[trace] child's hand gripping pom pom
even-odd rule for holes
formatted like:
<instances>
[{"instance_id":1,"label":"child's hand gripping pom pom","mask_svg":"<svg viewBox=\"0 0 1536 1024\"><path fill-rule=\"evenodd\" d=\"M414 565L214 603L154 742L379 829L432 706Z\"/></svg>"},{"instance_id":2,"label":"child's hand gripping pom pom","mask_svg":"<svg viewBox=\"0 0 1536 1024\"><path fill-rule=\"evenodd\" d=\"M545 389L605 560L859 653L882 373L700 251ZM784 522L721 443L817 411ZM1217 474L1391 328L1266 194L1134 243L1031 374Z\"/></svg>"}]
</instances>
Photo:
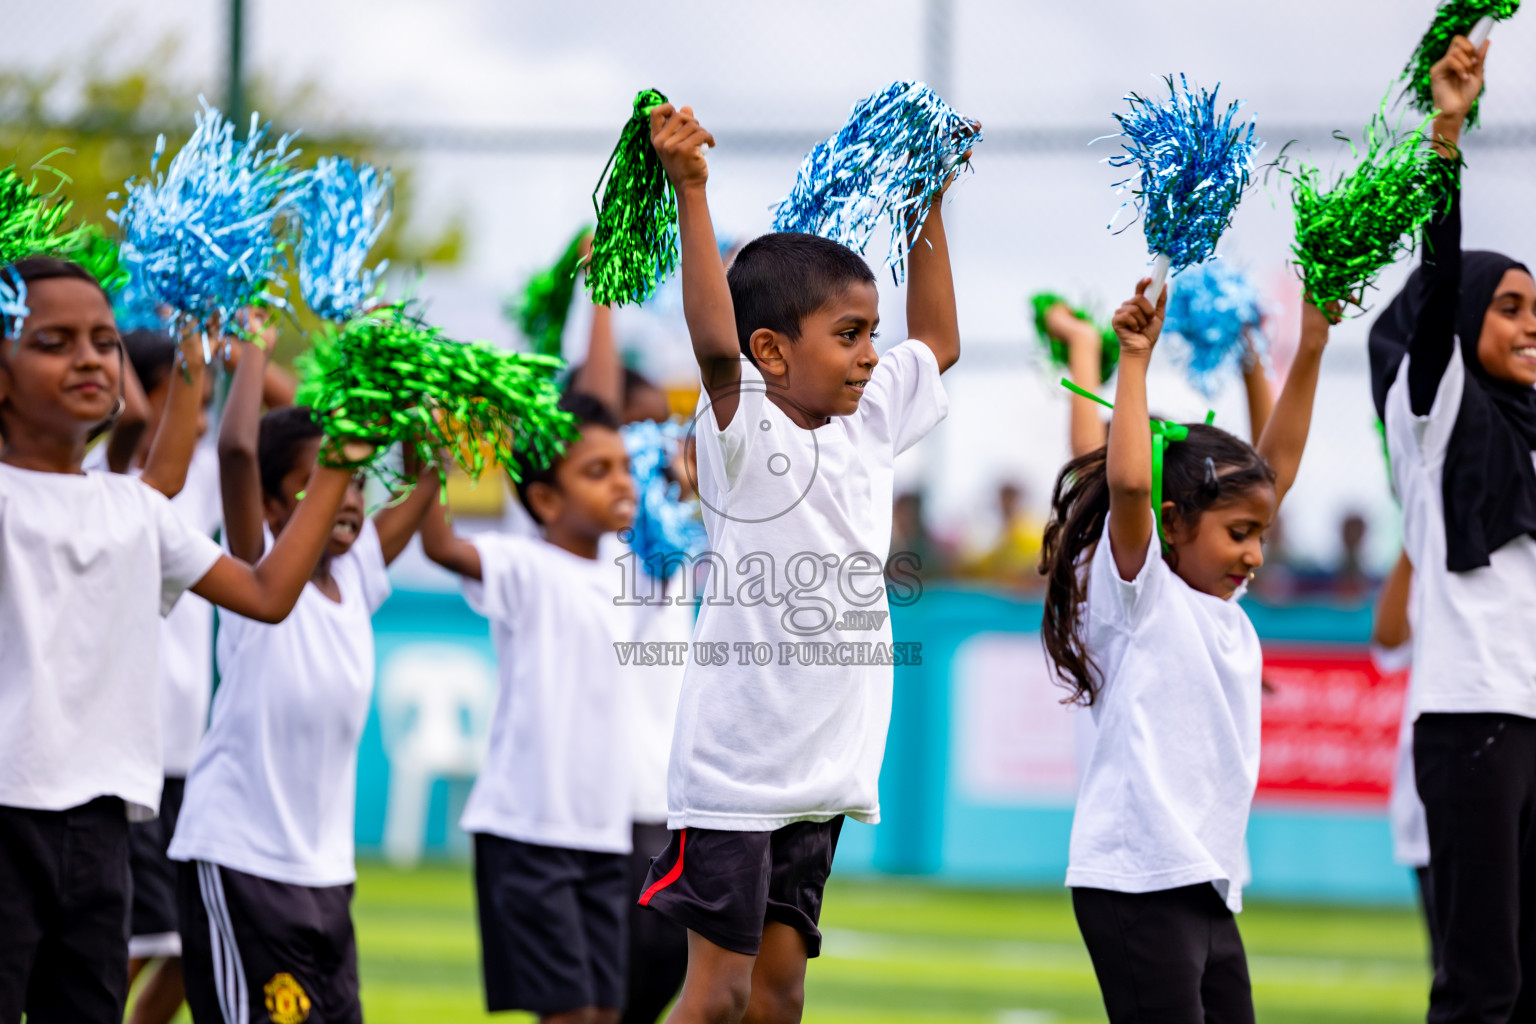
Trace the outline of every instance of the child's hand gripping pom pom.
<instances>
[{"instance_id":1,"label":"child's hand gripping pom pom","mask_svg":"<svg viewBox=\"0 0 1536 1024\"><path fill-rule=\"evenodd\" d=\"M1408 97L1411 108L1427 117L1436 113L1430 69L1446 54L1454 37L1467 36L1475 48L1480 48L1495 22L1506 20L1514 15L1520 6L1520 0L1444 0L1437 9L1432 22L1403 71L1404 95ZM1468 128L1477 126L1479 104L1474 102L1465 122Z\"/></svg>"},{"instance_id":2,"label":"child's hand gripping pom pom","mask_svg":"<svg viewBox=\"0 0 1536 1024\"><path fill-rule=\"evenodd\" d=\"M360 313L376 295L378 278L387 267L387 260L370 270L366 265L368 253L381 235L391 216L393 179L390 173L340 157L324 157L317 162L308 188L294 207L303 231L298 248L298 268L301 294L309 308L323 319L341 323Z\"/></svg>"},{"instance_id":3,"label":"child's hand gripping pom pom","mask_svg":"<svg viewBox=\"0 0 1536 1024\"><path fill-rule=\"evenodd\" d=\"M1250 183L1256 154L1263 146L1253 122L1236 123L1242 102L1232 102L1220 116L1216 111L1216 90L1191 92L1182 74L1176 88L1171 74L1164 79L1170 91L1170 99L1160 104L1133 92L1127 96L1131 113L1112 115L1121 124L1124 153L1106 159L1114 167L1135 167L1137 174L1115 184L1121 192L1129 188L1138 214L1143 223L1149 254L1156 258L1149 298L1155 300L1170 269L1175 272L1210 258Z\"/></svg>"},{"instance_id":4,"label":"child's hand gripping pom pom","mask_svg":"<svg viewBox=\"0 0 1536 1024\"><path fill-rule=\"evenodd\" d=\"M531 344L535 353L559 357L565 327L574 295L577 275L584 259L592 244L591 230L584 226L571 241L554 265L534 275L528 282L521 294L508 299L504 307L505 315Z\"/></svg>"},{"instance_id":5,"label":"child's hand gripping pom pom","mask_svg":"<svg viewBox=\"0 0 1536 1024\"><path fill-rule=\"evenodd\" d=\"M587 274L587 286L592 302L603 305L637 304L646 301L679 264L676 197L650 140L649 110L667 102L666 96L655 90L645 90L636 95L631 115L593 193L597 222Z\"/></svg>"},{"instance_id":6,"label":"child's hand gripping pom pom","mask_svg":"<svg viewBox=\"0 0 1536 1024\"><path fill-rule=\"evenodd\" d=\"M278 259L290 243L275 230L276 220L304 193L310 174L291 165L298 151L288 148L292 135L281 136L272 148L263 148L269 130L254 115L245 141L236 141L233 126L205 102L192 136L163 172L157 172L166 140L159 138L149 180L129 180L123 209L109 214L122 229L122 258L138 276L152 306L165 306L205 331L216 316L224 324L236 324L238 311L259 303L283 305L283 300L268 293L270 288L282 289ZM211 359L211 347L205 346L205 359Z\"/></svg>"},{"instance_id":7,"label":"child's hand gripping pom pom","mask_svg":"<svg viewBox=\"0 0 1536 1024\"><path fill-rule=\"evenodd\" d=\"M1269 346L1262 330L1264 307L1247 276L1219 259L1189 268L1175 278L1176 287L1170 289L1166 312L1165 332L1175 335L1183 342L1179 354L1191 384L1208 399L1213 397L1232 368L1251 369L1254 361L1264 361Z\"/></svg>"},{"instance_id":8,"label":"child's hand gripping pom pom","mask_svg":"<svg viewBox=\"0 0 1536 1024\"><path fill-rule=\"evenodd\" d=\"M921 82L897 82L855 103L845 124L837 133L815 146L802 161L791 193L778 205L773 230L817 234L864 253L881 219L889 216L893 233L884 262L898 285L905 276L905 261L932 204L955 174L970 167L970 150L983 139L980 124L957 113Z\"/></svg>"},{"instance_id":9,"label":"child's hand gripping pom pom","mask_svg":"<svg viewBox=\"0 0 1536 1024\"><path fill-rule=\"evenodd\" d=\"M1034 323L1037 339L1050 363L1060 368L1068 368L1070 354L1068 344L1052 334L1048 327L1048 313L1057 305L1066 306L1075 318L1093 324L1096 319L1085 309L1074 307L1063 298L1055 293L1042 292L1034 295L1029 300L1034 312ZM1107 380L1112 376L1119 360L1119 343L1112 328L1096 323L1102 342L1100 369L1100 380Z\"/></svg>"},{"instance_id":10,"label":"child's hand gripping pom pom","mask_svg":"<svg viewBox=\"0 0 1536 1024\"><path fill-rule=\"evenodd\" d=\"M662 424L646 420L624 425L622 434L636 483L637 500L634 523L623 536L651 579L666 579L687 558L694 558L704 550L707 542L696 501L682 501L680 483L667 474L668 467L673 465L684 441L684 429L678 424L670 422Z\"/></svg>"},{"instance_id":11,"label":"child's hand gripping pom pom","mask_svg":"<svg viewBox=\"0 0 1536 1024\"><path fill-rule=\"evenodd\" d=\"M296 401L313 409L326 434L339 444L362 441L373 447L360 455L343 455L338 466L361 469L406 485L414 482L385 468L381 456L395 442L414 452L421 465L446 470L449 456L475 480L487 469L487 454L516 480L520 455L547 462L577 436L572 415L557 408L559 393L553 380L561 361L550 357L510 352L482 342L461 343L442 337L440 328L426 326L401 303L371 311L340 325L326 324L300 362L301 382Z\"/></svg>"},{"instance_id":12,"label":"child's hand gripping pom pom","mask_svg":"<svg viewBox=\"0 0 1536 1024\"><path fill-rule=\"evenodd\" d=\"M1363 298L1385 268L1413 252L1421 230L1442 209L1448 195L1446 177L1458 174L1458 161L1442 159L1425 143L1423 126L1408 133L1387 124L1384 111L1366 127L1365 152L1355 169L1341 173L1330 183L1314 163L1289 163L1282 154L1279 172L1291 176L1296 233L1292 248L1295 265L1310 301L1321 309L1335 303L1340 310L1364 311ZM1360 156L1352 142L1351 155Z\"/></svg>"}]
</instances>

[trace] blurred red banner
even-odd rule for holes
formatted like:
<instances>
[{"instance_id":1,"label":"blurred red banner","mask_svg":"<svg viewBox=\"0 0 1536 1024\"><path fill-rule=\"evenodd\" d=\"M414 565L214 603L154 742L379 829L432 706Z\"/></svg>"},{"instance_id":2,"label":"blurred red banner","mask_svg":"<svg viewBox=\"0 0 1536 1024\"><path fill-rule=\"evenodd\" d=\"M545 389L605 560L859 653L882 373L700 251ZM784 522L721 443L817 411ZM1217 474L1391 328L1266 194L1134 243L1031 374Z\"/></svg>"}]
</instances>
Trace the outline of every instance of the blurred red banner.
<instances>
[{"instance_id":1,"label":"blurred red banner","mask_svg":"<svg viewBox=\"0 0 1536 1024\"><path fill-rule=\"evenodd\" d=\"M1375 667L1366 648L1266 644L1264 678L1268 688L1262 703L1262 750L1256 799L1260 801L1335 800L1385 806L1392 778L1397 739L1406 689L1406 673L1381 674Z\"/></svg>"}]
</instances>

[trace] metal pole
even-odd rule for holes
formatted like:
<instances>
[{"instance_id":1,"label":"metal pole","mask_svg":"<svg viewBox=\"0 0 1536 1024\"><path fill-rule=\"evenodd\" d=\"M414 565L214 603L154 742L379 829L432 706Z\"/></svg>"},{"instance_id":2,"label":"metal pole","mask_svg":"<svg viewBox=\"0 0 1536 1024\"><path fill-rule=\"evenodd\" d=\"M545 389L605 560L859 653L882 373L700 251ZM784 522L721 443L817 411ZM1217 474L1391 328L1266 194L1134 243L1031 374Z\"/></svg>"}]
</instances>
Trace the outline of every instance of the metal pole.
<instances>
[{"instance_id":1,"label":"metal pole","mask_svg":"<svg viewBox=\"0 0 1536 1024\"><path fill-rule=\"evenodd\" d=\"M228 15L228 44L226 115L235 128L238 135L243 132L246 115L243 81L244 45L244 0L229 0Z\"/></svg>"},{"instance_id":2,"label":"metal pole","mask_svg":"<svg viewBox=\"0 0 1536 1024\"><path fill-rule=\"evenodd\" d=\"M923 41L924 69L926 84L942 97L951 102L951 49L953 18L953 0L926 0L924 15L924 37Z\"/></svg>"}]
</instances>

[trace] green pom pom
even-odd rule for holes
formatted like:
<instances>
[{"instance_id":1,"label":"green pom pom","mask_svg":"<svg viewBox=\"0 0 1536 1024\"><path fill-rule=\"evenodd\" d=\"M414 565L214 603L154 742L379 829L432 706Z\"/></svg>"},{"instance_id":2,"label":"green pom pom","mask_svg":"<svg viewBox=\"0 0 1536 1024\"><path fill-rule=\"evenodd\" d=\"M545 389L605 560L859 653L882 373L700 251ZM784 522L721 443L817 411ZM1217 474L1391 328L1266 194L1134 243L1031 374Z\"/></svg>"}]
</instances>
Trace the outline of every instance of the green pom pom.
<instances>
[{"instance_id":1,"label":"green pom pom","mask_svg":"<svg viewBox=\"0 0 1536 1024\"><path fill-rule=\"evenodd\" d=\"M37 194L35 176L30 182L22 178L13 165L0 171L0 265L9 264L26 257L45 254L62 255L76 244L73 232L63 231L63 224L72 206L71 202L58 196L59 189L69 180L61 174L53 191L45 194Z\"/></svg>"},{"instance_id":2,"label":"green pom pom","mask_svg":"<svg viewBox=\"0 0 1536 1024\"><path fill-rule=\"evenodd\" d=\"M1432 66L1446 55L1454 36L1467 36L1482 17L1491 17L1498 21L1506 20L1519 9L1520 0L1446 0L1439 7L1431 24L1401 75L1406 83L1405 93L1412 95L1411 106L1427 117L1435 112L1430 73ZM1469 128L1478 124L1479 103L1474 103L1465 122Z\"/></svg>"},{"instance_id":3,"label":"green pom pom","mask_svg":"<svg viewBox=\"0 0 1536 1024\"><path fill-rule=\"evenodd\" d=\"M1058 304L1067 305L1076 319L1091 322L1095 319L1085 310L1073 306L1056 293L1042 292L1031 297L1030 301L1034 310L1034 322L1038 340L1054 365L1066 369L1069 365L1069 352L1066 343L1051 336L1046 324L1046 317L1049 310ZM1118 364L1119 344L1113 329L1106 325L1098 324L1102 342L1100 373L1100 381L1108 380L1113 374Z\"/></svg>"},{"instance_id":4,"label":"green pom pom","mask_svg":"<svg viewBox=\"0 0 1536 1024\"><path fill-rule=\"evenodd\" d=\"M507 317L533 345L534 351L542 355L560 356L561 343L574 293L581 256L581 244L589 230L584 226L573 238L555 265L531 277L521 295L510 298L503 309Z\"/></svg>"},{"instance_id":5,"label":"green pom pom","mask_svg":"<svg viewBox=\"0 0 1536 1024\"><path fill-rule=\"evenodd\" d=\"M80 228L70 238L70 244L60 254L87 269L110 295L114 295L127 285L131 276L130 271L120 263L120 246L100 225L87 223Z\"/></svg>"},{"instance_id":6,"label":"green pom pom","mask_svg":"<svg viewBox=\"0 0 1536 1024\"><path fill-rule=\"evenodd\" d=\"M518 480L520 455L546 464L578 435L572 415L558 408L560 395L553 378L562 365L558 358L510 352L481 342L459 343L441 336L441 329L425 325L401 303L371 311L341 325L326 324L299 363L301 378L297 401L313 409L327 435L337 442L365 440L377 447L371 456L350 466L388 477L381 460L386 448L397 441L415 451L422 465L446 468L444 453L477 480L492 460Z\"/></svg>"},{"instance_id":7,"label":"green pom pom","mask_svg":"<svg viewBox=\"0 0 1536 1024\"><path fill-rule=\"evenodd\" d=\"M597 222L587 276L587 289L594 303L606 305L638 304L649 298L678 265L677 218L676 198L650 140L649 110L668 101L662 93L647 89L636 96L632 113L593 193Z\"/></svg>"},{"instance_id":8,"label":"green pom pom","mask_svg":"<svg viewBox=\"0 0 1536 1024\"><path fill-rule=\"evenodd\" d=\"M1448 194L1447 181L1454 181L1461 161L1441 158L1425 142L1424 124L1407 134L1387 124L1384 113L1373 118L1365 132L1365 154L1353 171L1341 172L1330 185L1316 164L1289 165L1281 154L1280 172L1291 175L1296 234L1292 248L1298 273L1312 302L1320 307L1337 301L1341 308L1364 312L1364 296L1384 269L1413 251L1420 231L1444 207Z\"/></svg>"}]
</instances>

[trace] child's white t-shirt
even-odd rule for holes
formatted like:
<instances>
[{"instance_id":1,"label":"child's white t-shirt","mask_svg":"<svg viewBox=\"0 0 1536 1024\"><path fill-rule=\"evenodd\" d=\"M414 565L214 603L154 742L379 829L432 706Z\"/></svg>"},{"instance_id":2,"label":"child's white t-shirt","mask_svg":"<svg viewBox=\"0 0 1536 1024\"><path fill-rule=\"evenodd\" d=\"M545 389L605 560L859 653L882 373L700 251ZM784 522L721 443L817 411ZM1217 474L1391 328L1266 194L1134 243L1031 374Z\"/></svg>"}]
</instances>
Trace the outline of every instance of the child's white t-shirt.
<instances>
[{"instance_id":1,"label":"child's white t-shirt","mask_svg":"<svg viewBox=\"0 0 1536 1024\"><path fill-rule=\"evenodd\" d=\"M1210 881L1234 913L1241 910L1241 889L1248 876L1244 839L1259 768L1262 655L1257 634L1236 597L1226 600L1194 590L1168 567L1154 530L1143 566L1133 581L1123 581L1114 562L1107 524L1088 569L1087 645L1104 685L1093 707L1098 736L1078 795L1071 836L1067 885L1134 893L1153 892Z\"/></svg>"},{"instance_id":2,"label":"child's white t-shirt","mask_svg":"<svg viewBox=\"0 0 1536 1024\"><path fill-rule=\"evenodd\" d=\"M184 777L190 770L207 723L212 690L213 652L213 605L194 594L185 594L161 623L160 656L160 710L165 776ZM211 538L222 526L222 508L216 446L207 438L194 449L182 490L170 500L172 507L189 527ZM88 451L83 464L87 470L108 471L105 442ZM129 473L137 478L143 471L135 466Z\"/></svg>"},{"instance_id":3,"label":"child's white t-shirt","mask_svg":"<svg viewBox=\"0 0 1536 1024\"><path fill-rule=\"evenodd\" d=\"M605 559L586 559L539 538L485 534L470 538L481 558L482 581L464 580L464 594L473 609L490 620L500 682L486 759L466 804L459 826L467 832L492 834L531 844L612 853L631 852L629 765L627 702L622 688L631 683L613 644L632 640L632 610L617 603L622 593L622 568Z\"/></svg>"},{"instance_id":4,"label":"child's white t-shirt","mask_svg":"<svg viewBox=\"0 0 1536 1024\"><path fill-rule=\"evenodd\" d=\"M949 411L936 359L925 343L908 339L881 356L855 412L810 431L797 425L769 398L759 369L743 359L739 402L729 426L721 430L705 391L696 414L698 485L712 557L684 680L669 771L668 826L768 832L799 820L826 820L843 813L870 824L879 820L878 783L891 707L893 642L882 570L890 547L895 458L929 432ZM725 664L701 664L700 652L723 652Z\"/></svg>"},{"instance_id":5,"label":"child's white t-shirt","mask_svg":"<svg viewBox=\"0 0 1536 1024\"><path fill-rule=\"evenodd\" d=\"M1450 437L1460 409L1466 373L1458 340L1427 417L1414 416L1408 397L1408 357L1385 398L1385 428L1394 483L1403 507L1404 546L1415 568L1413 682L1415 713L1505 713L1536 719L1536 543L1536 539L1521 535L1489 554L1490 565L1466 572L1448 571L1442 486L1442 475Z\"/></svg>"},{"instance_id":6,"label":"child's white t-shirt","mask_svg":"<svg viewBox=\"0 0 1536 1024\"><path fill-rule=\"evenodd\" d=\"M641 643L667 645L658 649L659 664L641 664L634 666L626 692L630 699L630 747L632 755L632 818L638 823L661 824L667 821L667 776L679 698L696 616L692 605L673 601L666 604L648 603L629 609L635 619L635 640ZM664 595L660 582L655 583L657 597L675 597L685 585L687 570L679 569L666 583ZM681 645L682 657L674 661L671 654Z\"/></svg>"},{"instance_id":7,"label":"child's white t-shirt","mask_svg":"<svg viewBox=\"0 0 1536 1024\"><path fill-rule=\"evenodd\" d=\"M184 591L199 582L222 554L217 544L185 523L165 497L130 476L93 472L79 475L29 471L0 463L0 752L0 805L45 810L65 810L106 794L122 797L135 819L157 815L163 778L159 701L160 617L170 611Z\"/></svg>"},{"instance_id":8,"label":"child's white t-shirt","mask_svg":"<svg viewBox=\"0 0 1536 1024\"><path fill-rule=\"evenodd\" d=\"M330 564L342 601L334 602L308 581L288 618L270 625L226 612L221 615L217 646L221 681L213 702L211 723L188 778L178 825L168 853L170 859L207 861L277 882L316 887L343 885L355 881L354 828L357 751L368 713L376 673L372 616L391 591L377 529L367 520L350 550Z\"/></svg>"}]
</instances>

